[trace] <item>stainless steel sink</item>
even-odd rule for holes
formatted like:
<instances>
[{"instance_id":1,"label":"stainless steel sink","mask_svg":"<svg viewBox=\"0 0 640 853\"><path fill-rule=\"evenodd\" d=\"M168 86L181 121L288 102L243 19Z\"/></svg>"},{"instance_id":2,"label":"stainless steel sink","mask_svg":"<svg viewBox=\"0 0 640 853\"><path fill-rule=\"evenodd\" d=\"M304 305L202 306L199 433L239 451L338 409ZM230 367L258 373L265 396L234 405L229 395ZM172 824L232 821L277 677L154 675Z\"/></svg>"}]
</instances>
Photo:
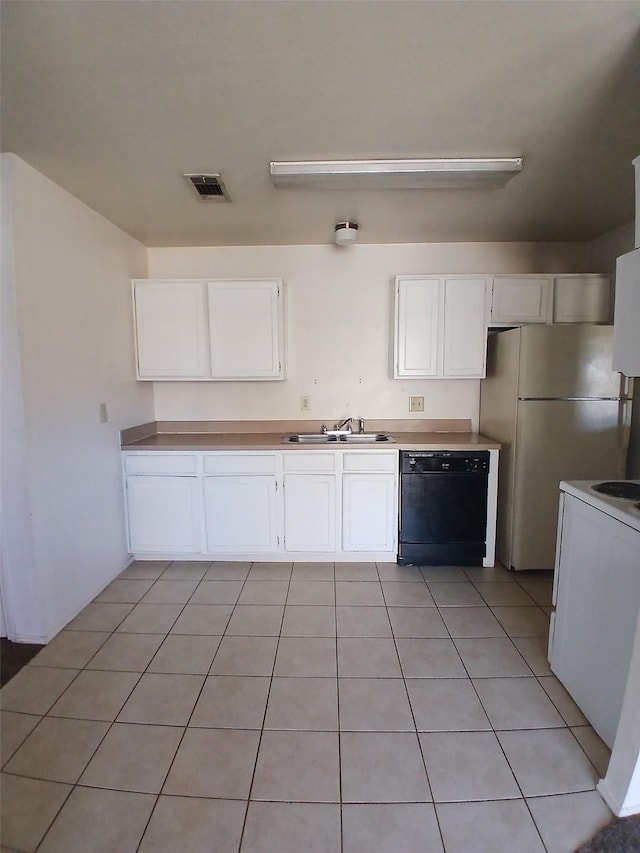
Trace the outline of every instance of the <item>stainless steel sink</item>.
<instances>
[{"instance_id":1,"label":"stainless steel sink","mask_svg":"<svg viewBox=\"0 0 640 853\"><path fill-rule=\"evenodd\" d=\"M285 437L284 442L301 443L322 444L326 443L337 442L337 436L320 433L316 434L310 433L308 434L293 434Z\"/></svg>"},{"instance_id":2,"label":"stainless steel sink","mask_svg":"<svg viewBox=\"0 0 640 853\"><path fill-rule=\"evenodd\" d=\"M621 481L609 481L593 486L593 490L604 495L615 498L633 500L638 500L640 497L640 484L631 482Z\"/></svg>"},{"instance_id":3,"label":"stainless steel sink","mask_svg":"<svg viewBox=\"0 0 640 853\"><path fill-rule=\"evenodd\" d=\"M350 434L339 435L340 442L353 443L391 442L396 440L389 435L382 433L352 433Z\"/></svg>"}]
</instances>

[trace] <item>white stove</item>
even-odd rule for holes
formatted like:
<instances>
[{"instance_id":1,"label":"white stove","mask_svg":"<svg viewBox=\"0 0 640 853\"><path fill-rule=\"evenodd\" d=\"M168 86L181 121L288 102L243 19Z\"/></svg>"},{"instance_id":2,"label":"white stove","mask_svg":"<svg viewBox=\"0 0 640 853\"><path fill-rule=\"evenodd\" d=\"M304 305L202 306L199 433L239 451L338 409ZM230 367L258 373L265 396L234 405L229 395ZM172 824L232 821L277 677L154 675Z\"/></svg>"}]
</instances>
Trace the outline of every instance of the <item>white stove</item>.
<instances>
[{"instance_id":1,"label":"white stove","mask_svg":"<svg viewBox=\"0 0 640 853\"><path fill-rule=\"evenodd\" d=\"M636 498L631 499L611 497L595 491L594 487L603 481L586 481L564 481L560 483L560 490L577 498L617 520L640 532L640 500ZM637 484L640 488L640 480L625 480L620 482Z\"/></svg>"}]
</instances>

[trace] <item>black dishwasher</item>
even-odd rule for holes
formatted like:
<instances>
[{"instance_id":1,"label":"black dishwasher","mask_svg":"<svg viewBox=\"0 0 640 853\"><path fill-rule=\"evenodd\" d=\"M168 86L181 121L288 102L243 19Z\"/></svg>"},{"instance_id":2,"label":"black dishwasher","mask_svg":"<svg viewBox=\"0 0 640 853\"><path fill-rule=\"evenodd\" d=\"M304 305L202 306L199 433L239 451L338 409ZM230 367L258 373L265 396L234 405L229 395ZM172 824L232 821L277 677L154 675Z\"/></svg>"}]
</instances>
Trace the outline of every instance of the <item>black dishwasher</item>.
<instances>
[{"instance_id":1,"label":"black dishwasher","mask_svg":"<svg viewBox=\"0 0 640 853\"><path fill-rule=\"evenodd\" d=\"M486 544L488 474L489 470L489 451L400 451L400 490L398 563L404 565L482 565Z\"/></svg>"}]
</instances>

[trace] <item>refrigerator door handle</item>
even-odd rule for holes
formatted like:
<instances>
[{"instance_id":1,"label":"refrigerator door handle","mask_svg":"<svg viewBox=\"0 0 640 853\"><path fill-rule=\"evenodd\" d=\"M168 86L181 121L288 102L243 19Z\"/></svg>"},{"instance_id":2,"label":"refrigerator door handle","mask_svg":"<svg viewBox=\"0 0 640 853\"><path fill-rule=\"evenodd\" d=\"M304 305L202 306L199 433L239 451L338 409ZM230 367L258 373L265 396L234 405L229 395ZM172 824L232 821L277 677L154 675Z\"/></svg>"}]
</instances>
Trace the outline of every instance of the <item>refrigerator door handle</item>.
<instances>
[{"instance_id":1,"label":"refrigerator door handle","mask_svg":"<svg viewBox=\"0 0 640 853\"><path fill-rule=\"evenodd\" d=\"M605 401L626 402L627 398L617 396L613 397L518 397L518 401L554 401L577 402Z\"/></svg>"}]
</instances>

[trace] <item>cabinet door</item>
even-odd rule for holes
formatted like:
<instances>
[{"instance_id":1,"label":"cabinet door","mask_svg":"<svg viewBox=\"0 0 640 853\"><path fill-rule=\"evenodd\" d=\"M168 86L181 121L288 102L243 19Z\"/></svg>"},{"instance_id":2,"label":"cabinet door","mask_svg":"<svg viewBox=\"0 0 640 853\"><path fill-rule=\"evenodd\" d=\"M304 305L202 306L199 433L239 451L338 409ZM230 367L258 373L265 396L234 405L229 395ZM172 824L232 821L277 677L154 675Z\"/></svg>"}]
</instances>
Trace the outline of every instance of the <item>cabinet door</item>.
<instances>
[{"instance_id":1,"label":"cabinet door","mask_svg":"<svg viewBox=\"0 0 640 853\"><path fill-rule=\"evenodd\" d=\"M236 552L241 553L266 553L278 550L276 499L276 477L271 475L204 477L204 490L205 521L208 553Z\"/></svg>"},{"instance_id":2,"label":"cabinet door","mask_svg":"<svg viewBox=\"0 0 640 853\"><path fill-rule=\"evenodd\" d=\"M487 328L485 315L486 293L486 280L482 278L469 278L467 279L451 279L445 280L444 298L445 302L444 319L444 351L443 376L453 378L481 378L485 376L486 363Z\"/></svg>"},{"instance_id":3,"label":"cabinet door","mask_svg":"<svg viewBox=\"0 0 640 853\"><path fill-rule=\"evenodd\" d=\"M200 551L200 539L198 481L197 477L138 475L129 475L126 481L130 551L134 553L160 553L169 554L192 553Z\"/></svg>"},{"instance_id":4,"label":"cabinet door","mask_svg":"<svg viewBox=\"0 0 640 853\"><path fill-rule=\"evenodd\" d=\"M555 277L554 298L554 314L553 319L555 323L609 323L611 318L610 279L605 276L588 276L569 275Z\"/></svg>"},{"instance_id":5,"label":"cabinet door","mask_svg":"<svg viewBox=\"0 0 640 853\"><path fill-rule=\"evenodd\" d=\"M206 378L209 373L205 296L204 285L199 281L135 281L134 287L135 321L137 357L137 375L139 379L175 379Z\"/></svg>"},{"instance_id":6,"label":"cabinet door","mask_svg":"<svg viewBox=\"0 0 640 853\"><path fill-rule=\"evenodd\" d=\"M208 283L209 331L212 374L214 379L240 380L259 379L284 379L283 346L283 291L281 282L274 280L264 281L217 281Z\"/></svg>"},{"instance_id":7,"label":"cabinet door","mask_svg":"<svg viewBox=\"0 0 640 853\"><path fill-rule=\"evenodd\" d=\"M306 552L330 552L336 550L336 477L332 474L286 474L285 478L284 491L284 527L285 549L289 551Z\"/></svg>"},{"instance_id":8,"label":"cabinet door","mask_svg":"<svg viewBox=\"0 0 640 853\"><path fill-rule=\"evenodd\" d=\"M395 344L394 377L433 377L439 374L439 341L441 293L441 281L436 278L397 278L396 283L395 306Z\"/></svg>"},{"instance_id":9,"label":"cabinet door","mask_svg":"<svg viewBox=\"0 0 640 853\"><path fill-rule=\"evenodd\" d=\"M396 479L394 474L377 474L343 473L343 536L342 547L344 551L365 551L394 552L397 532L396 493Z\"/></svg>"},{"instance_id":10,"label":"cabinet door","mask_svg":"<svg viewBox=\"0 0 640 853\"><path fill-rule=\"evenodd\" d=\"M492 294L491 325L508 325L512 324L545 323L549 321L551 317L552 278L548 277L534 276L510 277L494 277Z\"/></svg>"}]
</instances>

